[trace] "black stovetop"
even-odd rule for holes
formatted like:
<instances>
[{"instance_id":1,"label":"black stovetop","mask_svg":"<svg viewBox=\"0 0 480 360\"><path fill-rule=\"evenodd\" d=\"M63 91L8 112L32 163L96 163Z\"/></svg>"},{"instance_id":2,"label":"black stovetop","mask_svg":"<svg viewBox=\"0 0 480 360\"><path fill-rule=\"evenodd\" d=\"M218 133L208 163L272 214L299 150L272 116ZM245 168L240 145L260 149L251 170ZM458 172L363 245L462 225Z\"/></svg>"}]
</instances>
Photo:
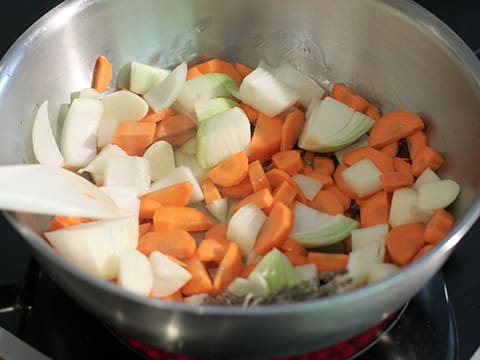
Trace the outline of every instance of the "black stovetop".
<instances>
[{"instance_id":1,"label":"black stovetop","mask_svg":"<svg viewBox=\"0 0 480 360\"><path fill-rule=\"evenodd\" d=\"M455 250L442 271L443 276L436 276L433 286L441 286L444 277L448 291L456 322L458 335L458 359L469 359L480 344L477 325L480 321L480 283L476 277L478 273L478 255L480 251L480 220L464 238ZM480 48L480 32L478 31L477 18L480 14L480 2L465 0L458 1L416 0L449 25L474 51ZM0 15L0 55L4 53L17 37L42 15L61 1L55 0L18 0L1 2L3 6ZM23 281L30 261L30 254L28 248L6 221L0 215L0 227L2 234L0 241L0 285L15 283ZM101 332L108 332L101 324L87 315L83 316L83 310L60 291L53 282L47 280L39 283L46 289L45 297L29 299L35 304L52 301L63 302L68 300L70 316L65 312L62 321L63 326L84 328L86 333L90 326L102 326ZM46 336L59 330L49 326L49 322L39 322L29 317L38 316L34 312L21 315L18 311L0 315L0 325L18 335L22 315L33 325L23 330L24 339L35 345L60 335ZM138 355L130 352L112 336L105 336L95 357L86 350L80 358L89 359L93 358L103 359L117 357L124 359L139 359ZM410 307L411 321L417 326L423 326L427 331L431 331L433 326L442 327L423 317L433 309L421 309L421 297L430 296L428 291L422 291ZM41 345L56 348L54 359L68 359L68 339L66 343ZM86 346L91 339L86 334L77 344L84 342ZM373 351L368 358L381 358L380 353ZM397 357L412 359L412 355L402 351L405 356ZM425 357L417 354L417 359L432 358L424 353ZM434 341L436 335L429 339Z\"/></svg>"}]
</instances>

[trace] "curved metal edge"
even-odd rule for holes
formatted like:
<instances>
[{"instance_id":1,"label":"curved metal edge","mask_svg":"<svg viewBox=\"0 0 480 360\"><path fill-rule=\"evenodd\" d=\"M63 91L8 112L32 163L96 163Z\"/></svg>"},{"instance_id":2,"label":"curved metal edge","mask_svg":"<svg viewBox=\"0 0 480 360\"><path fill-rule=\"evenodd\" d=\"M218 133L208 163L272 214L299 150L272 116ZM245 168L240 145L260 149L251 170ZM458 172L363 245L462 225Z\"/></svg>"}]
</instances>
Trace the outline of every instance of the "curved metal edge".
<instances>
[{"instance_id":1,"label":"curved metal edge","mask_svg":"<svg viewBox=\"0 0 480 360\"><path fill-rule=\"evenodd\" d=\"M196 306L181 303L167 302L138 295L127 291L112 283L101 280L76 267L56 253L44 240L15 218L14 213L4 212L7 219L26 240L30 246L45 254L48 260L52 261L72 275L77 277L96 286L105 288L117 295L148 306L171 310L182 311L200 315L216 315L229 316L262 315L273 316L301 311L317 310L328 307L333 303L346 303L358 301L388 288L413 275L420 268L433 257L451 251L474 224L480 216L480 198L478 198L472 207L447 237L432 251L390 278L346 293L308 302L289 304L289 306L273 305L248 309L208 305ZM445 46L449 49L449 53L454 54L471 70L471 78L480 89L480 63L465 43L443 22L427 10L410 0L405 0L402 4L394 0L386 0L385 4L400 12L432 34ZM23 48L46 33L37 30L48 25L59 26L85 7L95 4L105 0L69 0L52 9L38 20L18 38L0 61L0 76L18 62ZM8 67L4 65L8 63L13 63Z\"/></svg>"}]
</instances>

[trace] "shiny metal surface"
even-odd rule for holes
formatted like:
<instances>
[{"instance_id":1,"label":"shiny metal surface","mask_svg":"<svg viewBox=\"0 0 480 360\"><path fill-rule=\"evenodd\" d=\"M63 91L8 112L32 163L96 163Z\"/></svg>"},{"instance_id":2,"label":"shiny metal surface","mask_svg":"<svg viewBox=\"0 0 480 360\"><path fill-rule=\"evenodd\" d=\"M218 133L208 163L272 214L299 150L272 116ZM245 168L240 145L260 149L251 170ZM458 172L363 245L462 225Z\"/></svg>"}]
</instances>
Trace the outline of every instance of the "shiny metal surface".
<instances>
[{"instance_id":1,"label":"shiny metal surface","mask_svg":"<svg viewBox=\"0 0 480 360\"><path fill-rule=\"evenodd\" d=\"M76 0L63 3L36 23L15 44L0 63L0 121L3 131L0 135L0 164L22 163L24 157L33 109L45 99L49 100L51 114L56 114L59 104L69 102L69 92L89 86L92 66L98 54L107 55L116 70L133 60L168 66L184 60L217 56L255 66L260 58L272 61L285 58L318 79L319 69L332 80L348 82L386 111L401 108L420 113L426 121L431 144L445 155L447 163L441 174L462 184L462 194L452 209L458 220L455 229L435 250L390 279L343 295L308 303L246 310L234 308L194 307L136 296L78 270L57 255L40 237L42 219L24 214L7 214L8 218L27 241L37 259L67 292L85 307L116 329L151 344L168 350L199 355L248 357L268 357L308 352L352 336L373 325L397 309L418 291L438 270L458 242L480 215L480 169L472 165L471 156L480 152L480 65L469 49L444 24L427 12L409 1L347 0L244 0L240 1L220 0Z\"/></svg>"}]
</instances>

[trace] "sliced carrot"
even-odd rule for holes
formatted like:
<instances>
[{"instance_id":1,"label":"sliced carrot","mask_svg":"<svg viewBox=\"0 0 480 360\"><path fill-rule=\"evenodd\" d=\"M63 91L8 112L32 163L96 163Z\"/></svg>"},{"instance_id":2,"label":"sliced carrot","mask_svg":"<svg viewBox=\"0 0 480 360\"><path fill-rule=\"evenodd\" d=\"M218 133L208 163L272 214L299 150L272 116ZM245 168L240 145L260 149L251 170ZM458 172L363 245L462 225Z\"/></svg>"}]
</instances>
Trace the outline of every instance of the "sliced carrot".
<instances>
[{"instance_id":1,"label":"sliced carrot","mask_svg":"<svg viewBox=\"0 0 480 360\"><path fill-rule=\"evenodd\" d=\"M418 252L425 244L424 234L425 232L425 227L420 224L405 224L392 228L386 236L386 245L394 262L400 265L405 265L411 261Z\"/></svg>"},{"instance_id":2,"label":"sliced carrot","mask_svg":"<svg viewBox=\"0 0 480 360\"><path fill-rule=\"evenodd\" d=\"M259 114L259 112L247 104L243 102L240 102L240 106L244 111L248 118L252 124L255 124L258 118Z\"/></svg>"},{"instance_id":3,"label":"sliced carrot","mask_svg":"<svg viewBox=\"0 0 480 360\"><path fill-rule=\"evenodd\" d=\"M427 243L435 245L442 241L448 233L452 230L454 223L454 217L450 213L443 209L435 210L433 215L426 225L425 230L425 240Z\"/></svg>"},{"instance_id":4,"label":"sliced carrot","mask_svg":"<svg viewBox=\"0 0 480 360\"><path fill-rule=\"evenodd\" d=\"M331 191L327 189L328 190L321 190L318 192L310 203L310 206L322 212L332 215L344 214L344 209L342 201L335 192Z\"/></svg>"},{"instance_id":5,"label":"sliced carrot","mask_svg":"<svg viewBox=\"0 0 480 360\"><path fill-rule=\"evenodd\" d=\"M183 206L187 205L190 199L193 187L192 183L188 181L185 181L161 188L159 189L145 194L140 197L140 208L142 205L142 201L151 200L155 201L162 205L166 206L170 205L177 206Z\"/></svg>"},{"instance_id":6,"label":"sliced carrot","mask_svg":"<svg viewBox=\"0 0 480 360\"><path fill-rule=\"evenodd\" d=\"M335 99L354 109L359 112L364 112L368 107L370 105L368 101L352 89L344 84L340 83L334 83L332 90L331 96Z\"/></svg>"},{"instance_id":7,"label":"sliced carrot","mask_svg":"<svg viewBox=\"0 0 480 360\"><path fill-rule=\"evenodd\" d=\"M379 109L375 105L371 104L370 103L366 110L365 108L364 114L368 116L374 120L378 120L382 117L381 116Z\"/></svg>"},{"instance_id":8,"label":"sliced carrot","mask_svg":"<svg viewBox=\"0 0 480 360\"><path fill-rule=\"evenodd\" d=\"M305 163L304 163L301 170L298 172L303 175L307 175L311 173L313 173L313 168L312 166Z\"/></svg>"},{"instance_id":9,"label":"sliced carrot","mask_svg":"<svg viewBox=\"0 0 480 360\"><path fill-rule=\"evenodd\" d=\"M272 194L270 190L266 188L264 188L249 195L238 202L233 208L234 212L238 210L242 207L249 203L256 205L259 209L265 209L271 207L273 202L273 198Z\"/></svg>"},{"instance_id":10,"label":"sliced carrot","mask_svg":"<svg viewBox=\"0 0 480 360\"><path fill-rule=\"evenodd\" d=\"M317 172L314 172L306 174L306 176L318 179L322 182L322 189L330 188L331 187L335 185L334 181L331 176L327 175Z\"/></svg>"},{"instance_id":11,"label":"sliced carrot","mask_svg":"<svg viewBox=\"0 0 480 360\"><path fill-rule=\"evenodd\" d=\"M113 76L111 63L103 56L99 56L96 60L93 74L92 87L96 89L100 93L105 91L108 87L111 81Z\"/></svg>"},{"instance_id":12,"label":"sliced carrot","mask_svg":"<svg viewBox=\"0 0 480 360\"><path fill-rule=\"evenodd\" d=\"M114 133L113 143L121 147L129 156L141 156L149 145L153 142L156 128L155 123L143 122L119 122Z\"/></svg>"},{"instance_id":13,"label":"sliced carrot","mask_svg":"<svg viewBox=\"0 0 480 360\"><path fill-rule=\"evenodd\" d=\"M162 204L152 199L145 199L141 202L139 210L139 218L142 219L152 219L156 209L162 206Z\"/></svg>"},{"instance_id":14,"label":"sliced carrot","mask_svg":"<svg viewBox=\"0 0 480 360\"><path fill-rule=\"evenodd\" d=\"M427 146L427 137L424 131L417 131L411 135L406 138L408 150L409 150L410 158L414 159L423 147Z\"/></svg>"},{"instance_id":15,"label":"sliced carrot","mask_svg":"<svg viewBox=\"0 0 480 360\"><path fill-rule=\"evenodd\" d=\"M444 159L442 155L435 150L429 146L425 146L419 150L416 156L412 160L412 172L415 177L419 177L428 166L434 171L438 170L444 163Z\"/></svg>"},{"instance_id":16,"label":"sliced carrot","mask_svg":"<svg viewBox=\"0 0 480 360\"><path fill-rule=\"evenodd\" d=\"M280 202L274 202L272 209L261 229L254 247L254 250L257 254L264 255L275 247L279 247L287 238L293 226L294 215L292 210Z\"/></svg>"},{"instance_id":17,"label":"sliced carrot","mask_svg":"<svg viewBox=\"0 0 480 360\"><path fill-rule=\"evenodd\" d=\"M250 154L249 158L250 162L257 160L264 162L270 159L272 155L280 150L281 136L282 120L278 117L269 117L261 113L260 113L257 120L255 130L254 130L250 145Z\"/></svg>"},{"instance_id":18,"label":"sliced carrot","mask_svg":"<svg viewBox=\"0 0 480 360\"><path fill-rule=\"evenodd\" d=\"M434 248L434 245L430 244L427 244L420 249L412 260L413 261L417 260L423 256Z\"/></svg>"},{"instance_id":19,"label":"sliced carrot","mask_svg":"<svg viewBox=\"0 0 480 360\"><path fill-rule=\"evenodd\" d=\"M200 260L206 262L211 262L220 263L223 258L224 257L230 243L231 242L224 237L207 237L201 241L198 247L197 251L197 255Z\"/></svg>"},{"instance_id":20,"label":"sliced carrot","mask_svg":"<svg viewBox=\"0 0 480 360\"><path fill-rule=\"evenodd\" d=\"M298 193L298 190L286 181L284 181L281 185L276 188L273 193L273 201L277 201L281 202L287 206L291 208L293 207L295 198Z\"/></svg>"},{"instance_id":21,"label":"sliced carrot","mask_svg":"<svg viewBox=\"0 0 480 360\"><path fill-rule=\"evenodd\" d=\"M149 232L152 230L152 223L150 222L146 222L139 225L139 237L140 237Z\"/></svg>"},{"instance_id":22,"label":"sliced carrot","mask_svg":"<svg viewBox=\"0 0 480 360\"><path fill-rule=\"evenodd\" d=\"M211 292L215 295L221 294L224 290L236 277L240 276L242 269L242 254L240 249L236 243L230 242L226 253L219 266L214 280L213 285Z\"/></svg>"},{"instance_id":23,"label":"sliced carrot","mask_svg":"<svg viewBox=\"0 0 480 360\"><path fill-rule=\"evenodd\" d=\"M386 114L376 121L370 131L369 138L369 145L377 149L404 138L405 138L424 128L424 123L418 115L402 110L398 110Z\"/></svg>"},{"instance_id":24,"label":"sliced carrot","mask_svg":"<svg viewBox=\"0 0 480 360\"><path fill-rule=\"evenodd\" d=\"M68 227L85 223L89 222L92 220L86 218L80 217L66 216L62 216L58 215L53 217L49 225L48 231L53 231Z\"/></svg>"},{"instance_id":25,"label":"sliced carrot","mask_svg":"<svg viewBox=\"0 0 480 360\"><path fill-rule=\"evenodd\" d=\"M249 277L249 276L255 268L258 263L258 261L254 261L256 262L252 262L246 266L244 268L240 276L245 279Z\"/></svg>"},{"instance_id":26,"label":"sliced carrot","mask_svg":"<svg viewBox=\"0 0 480 360\"><path fill-rule=\"evenodd\" d=\"M194 122L188 117L184 115L175 115L166 118L159 122L156 129L155 134L154 140L164 140L169 142L173 146L180 146L189 139L194 136L196 131Z\"/></svg>"},{"instance_id":27,"label":"sliced carrot","mask_svg":"<svg viewBox=\"0 0 480 360\"><path fill-rule=\"evenodd\" d=\"M175 111L171 108L169 107L159 112L152 112L140 120L138 121L143 122L150 122L157 123L163 120L168 117L175 115Z\"/></svg>"},{"instance_id":28,"label":"sliced carrot","mask_svg":"<svg viewBox=\"0 0 480 360\"><path fill-rule=\"evenodd\" d=\"M342 203L343 208L344 212L350 208L351 204L351 199L341 191L335 186L330 186L332 187L327 187L327 189L335 193ZM325 188L325 184L324 186L321 188Z\"/></svg>"},{"instance_id":29,"label":"sliced carrot","mask_svg":"<svg viewBox=\"0 0 480 360\"><path fill-rule=\"evenodd\" d=\"M189 258L195 254L196 248L196 244L195 240L187 231L181 230L169 230L171 231L155 232L148 232L139 238L139 241L136 249L148 256L154 251L159 251L163 253L180 259Z\"/></svg>"},{"instance_id":30,"label":"sliced carrot","mask_svg":"<svg viewBox=\"0 0 480 360\"><path fill-rule=\"evenodd\" d=\"M189 80L201 75L203 75L203 74L197 66L192 66L188 69L187 74L187 80Z\"/></svg>"},{"instance_id":31,"label":"sliced carrot","mask_svg":"<svg viewBox=\"0 0 480 360\"><path fill-rule=\"evenodd\" d=\"M247 156L243 150L237 153L226 159L208 171L208 176L214 183L224 187L233 186L239 184L243 179L247 177L248 173L248 160Z\"/></svg>"},{"instance_id":32,"label":"sliced carrot","mask_svg":"<svg viewBox=\"0 0 480 360\"><path fill-rule=\"evenodd\" d=\"M334 173L335 167L335 165L332 159L328 157L322 156L316 156L313 160L313 166L314 172L330 176Z\"/></svg>"},{"instance_id":33,"label":"sliced carrot","mask_svg":"<svg viewBox=\"0 0 480 360\"><path fill-rule=\"evenodd\" d=\"M272 161L276 168L280 169L286 172L291 176L295 174L301 170L303 166L303 162L301 156L297 151L293 150L285 150L276 153L272 155Z\"/></svg>"},{"instance_id":34,"label":"sliced carrot","mask_svg":"<svg viewBox=\"0 0 480 360\"><path fill-rule=\"evenodd\" d=\"M285 181L286 181L292 186L295 188L298 188L298 186L288 173L282 170L274 168L275 169L270 170L267 172L265 174L269 183L273 189L275 189L279 186Z\"/></svg>"},{"instance_id":35,"label":"sliced carrot","mask_svg":"<svg viewBox=\"0 0 480 360\"><path fill-rule=\"evenodd\" d=\"M376 194L372 194L372 195L365 196L360 198L356 198L355 200L355 204L361 207L362 206L368 201L369 201L372 196Z\"/></svg>"},{"instance_id":36,"label":"sliced carrot","mask_svg":"<svg viewBox=\"0 0 480 360\"><path fill-rule=\"evenodd\" d=\"M367 227L382 224L388 224L388 220L390 208L390 200L388 194L384 191L380 191L380 192L373 194L365 203L361 205L360 210L360 219L361 227Z\"/></svg>"},{"instance_id":37,"label":"sliced carrot","mask_svg":"<svg viewBox=\"0 0 480 360\"><path fill-rule=\"evenodd\" d=\"M189 259L185 260L187 267L187 271L189 271L192 276L190 280L181 288L182 295L188 296L198 294L208 293L212 287L212 281L208 272L202 262L195 256L194 256Z\"/></svg>"},{"instance_id":38,"label":"sliced carrot","mask_svg":"<svg viewBox=\"0 0 480 360\"><path fill-rule=\"evenodd\" d=\"M297 142L297 141L304 126L305 120L305 114L301 111L294 111L287 114L281 128L280 151L288 150L292 150Z\"/></svg>"},{"instance_id":39,"label":"sliced carrot","mask_svg":"<svg viewBox=\"0 0 480 360\"><path fill-rule=\"evenodd\" d=\"M183 302L183 298L182 294L180 290L177 290L177 291L169 295L165 296L161 298L162 300L167 301Z\"/></svg>"},{"instance_id":40,"label":"sliced carrot","mask_svg":"<svg viewBox=\"0 0 480 360\"><path fill-rule=\"evenodd\" d=\"M394 157L397 155L399 150L400 146L398 141L396 141L379 149L382 153L393 158Z\"/></svg>"},{"instance_id":41,"label":"sliced carrot","mask_svg":"<svg viewBox=\"0 0 480 360\"><path fill-rule=\"evenodd\" d=\"M351 199L355 199L358 197L345 183L342 175L343 171L347 169L347 166L341 164L339 165L338 165L335 171L333 176L335 185L339 191L340 191L344 194L349 198Z\"/></svg>"},{"instance_id":42,"label":"sliced carrot","mask_svg":"<svg viewBox=\"0 0 480 360\"><path fill-rule=\"evenodd\" d=\"M218 237L222 238L226 238L227 230L228 227L226 223L217 223L219 224L215 224L211 227L205 232L205 238L214 238Z\"/></svg>"},{"instance_id":43,"label":"sliced carrot","mask_svg":"<svg viewBox=\"0 0 480 360\"><path fill-rule=\"evenodd\" d=\"M239 184L232 186L228 187L224 187L220 189L221 194L226 198L233 199L240 199L245 197L253 192L253 189L252 184L249 177L247 176L246 178L242 180Z\"/></svg>"},{"instance_id":44,"label":"sliced carrot","mask_svg":"<svg viewBox=\"0 0 480 360\"><path fill-rule=\"evenodd\" d=\"M259 160L251 162L248 166L248 176L250 180L252 187L253 191L255 192L265 188L271 191L272 188L267 177Z\"/></svg>"},{"instance_id":45,"label":"sliced carrot","mask_svg":"<svg viewBox=\"0 0 480 360\"><path fill-rule=\"evenodd\" d=\"M253 69L243 64L235 62L234 65L235 67L242 77L243 78L247 76L252 72L253 72Z\"/></svg>"},{"instance_id":46,"label":"sliced carrot","mask_svg":"<svg viewBox=\"0 0 480 360\"><path fill-rule=\"evenodd\" d=\"M406 161L406 160L401 158L395 157L393 160L394 170L398 172L402 173L408 176L413 176L412 168L411 164Z\"/></svg>"},{"instance_id":47,"label":"sliced carrot","mask_svg":"<svg viewBox=\"0 0 480 360\"><path fill-rule=\"evenodd\" d=\"M399 188L410 186L414 184L414 179L412 175L407 175L403 173L393 171L395 172L389 172L381 174L379 178L385 192L390 192L390 193Z\"/></svg>"},{"instance_id":48,"label":"sliced carrot","mask_svg":"<svg viewBox=\"0 0 480 360\"><path fill-rule=\"evenodd\" d=\"M195 66L202 74L213 73L223 73L230 76L234 80L239 84L240 84L243 78L234 65L226 61L215 58L205 62L199 64Z\"/></svg>"},{"instance_id":49,"label":"sliced carrot","mask_svg":"<svg viewBox=\"0 0 480 360\"><path fill-rule=\"evenodd\" d=\"M347 254L332 253L308 252L307 258L309 263L313 263L316 267L318 272L323 272L343 270L346 269L348 263L349 257Z\"/></svg>"},{"instance_id":50,"label":"sliced carrot","mask_svg":"<svg viewBox=\"0 0 480 360\"><path fill-rule=\"evenodd\" d=\"M364 146L355 149L343 155L342 162L347 165L350 166L357 162L366 158L370 159L381 172L391 172L394 170L393 165L393 161L391 157L372 147L368 146Z\"/></svg>"},{"instance_id":51,"label":"sliced carrot","mask_svg":"<svg viewBox=\"0 0 480 360\"><path fill-rule=\"evenodd\" d=\"M210 204L212 202L216 200L221 199L221 195L214 183L211 179L208 178L200 182L200 185L204 194L206 204Z\"/></svg>"},{"instance_id":52,"label":"sliced carrot","mask_svg":"<svg viewBox=\"0 0 480 360\"><path fill-rule=\"evenodd\" d=\"M309 262L306 255L301 255L296 253L290 252L284 252L284 255L289 259L293 266L297 266L304 265L308 264Z\"/></svg>"},{"instance_id":53,"label":"sliced carrot","mask_svg":"<svg viewBox=\"0 0 480 360\"><path fill-rule=\"evenodd\" d=\"M295 240L291 238L287 238L279 248L283 253L291 252L299 255L306 256L307 254L307 250L299 243Z\"/></svg>"},{"instance_id":54,"label":"sliced carrot","mask_svg":"<svg viewBox=\"0 0 480 360\"><path fill-rule=\"evenodd\" d=\"M155 212L153 218L154 230L158 232L162 231L179 229L189 231L204 231L209 229L214 224L208 215L199 210L192 208L181 206L160 206Z\"/></svg>"}]
</instances>

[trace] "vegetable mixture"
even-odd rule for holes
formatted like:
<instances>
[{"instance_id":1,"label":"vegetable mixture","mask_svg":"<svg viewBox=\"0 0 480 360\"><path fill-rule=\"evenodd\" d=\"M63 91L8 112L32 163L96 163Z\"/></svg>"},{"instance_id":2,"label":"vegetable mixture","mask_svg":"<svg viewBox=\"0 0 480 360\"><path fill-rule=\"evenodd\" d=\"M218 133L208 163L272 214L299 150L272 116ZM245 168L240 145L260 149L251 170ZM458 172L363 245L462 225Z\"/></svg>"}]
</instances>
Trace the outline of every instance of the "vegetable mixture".
<instances>
[{"instance_id":1,"label":"vegetable mixture","mask_svg":"<svg viewBox=\"0 0 480 360\"><path fill-rule=\"evenodd\" d=\"M344 291L383 279L427 253L449 233L454 224L454 218L446 209L458 196L461 187L454 181L440 178L436 172L444 162L442 155L428 144L424 121L417 115L401 109L381 115L380 109L345 84L335 82L327 92L313 80L285 61L275 68L262 61L255 70L242 64L213 59L188 68L185 62L170 70L133 62L128 65L129 75L117 78L117 87L112 91L112 65L101 55L94 66L92 87L73 94L64 116L59 147L50 126L47 101L41 105L36 116L32 136L34 154L40 165L22 165L30 177L44 176L54 190L65 191L65 203L51 205L47 202L38 212L54 215L44 236L59 253L84 270L130 291L152 297L197 304L201 303L249 306L307 300Z\"/></svg>"}]
</instances>

